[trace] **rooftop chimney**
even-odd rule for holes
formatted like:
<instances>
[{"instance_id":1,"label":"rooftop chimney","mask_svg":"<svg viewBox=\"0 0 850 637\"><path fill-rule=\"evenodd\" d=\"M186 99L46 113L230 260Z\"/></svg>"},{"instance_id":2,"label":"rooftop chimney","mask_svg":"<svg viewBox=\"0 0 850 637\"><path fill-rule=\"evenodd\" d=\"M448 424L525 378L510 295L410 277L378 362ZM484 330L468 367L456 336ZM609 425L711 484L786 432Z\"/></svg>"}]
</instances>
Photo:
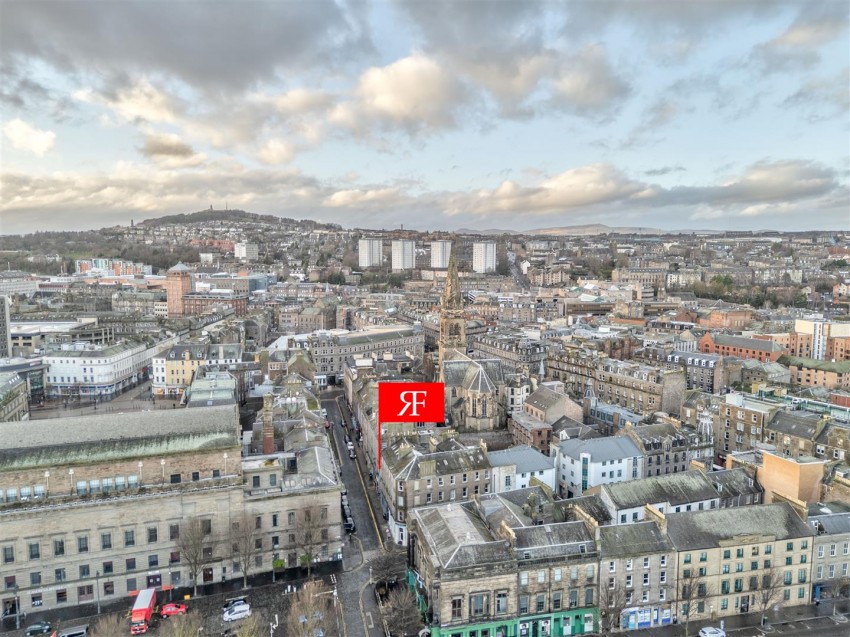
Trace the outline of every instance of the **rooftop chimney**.
<instances>
[{"instance_id":1,"label":"rooftop chimney","mask_svg":"<svg viewBox=\"0 0 850 637\"><path fill-rule=\"evenodd\" d=\"M273 454L275 450L273 419L273 404L274 398L273 394L269 393L264 395L263 399L262 420L262 428L263 454Z\"/></svg>"}]
</instances>

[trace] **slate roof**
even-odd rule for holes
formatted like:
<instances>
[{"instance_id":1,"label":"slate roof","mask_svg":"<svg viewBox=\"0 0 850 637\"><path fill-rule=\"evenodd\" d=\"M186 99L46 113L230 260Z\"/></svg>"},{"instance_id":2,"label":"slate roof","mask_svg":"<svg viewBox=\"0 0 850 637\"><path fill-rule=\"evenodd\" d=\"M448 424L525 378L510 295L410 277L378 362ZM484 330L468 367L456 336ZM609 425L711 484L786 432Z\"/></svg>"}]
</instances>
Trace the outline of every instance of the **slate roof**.
<instances>
[{"instance_id":1,"label":"slate roof","mask_svg":"<svg viewBox=\"0 0 850 637\"><path fill-rule=\"evenodd\" d=\"M525 402L533 408L545 411L554 406L563 399L567 397L545 386L540 386L532 393L528 397Z\"/></svg>"},{"instance_id":2,"label":"slate roof","mask_svg":"<svg viewBox=\"0 0 850 637\"><path fill-rule=\"evenodd\" d=\"M554 459L546 456L536 449L526 445L521 445L498 451L488 453L489 461L492 466L499 466L516 465L516 471L520 473L526 472L550 470L554 468Z\"/></svg>"},{"instance_id":3,"label":"slate roof","mask_svg":"<svg viewBox=\"0 0 850 637\"><path fill-rule=\"evenodd\" d=\"M763 493L764 490L755 478L743 467L737 468L710 472L707 476L716 486L721 485L718 491L721 499L726 500L731 498L759 493Z\"/></svg>"},{"instance_id":4,"label":"slate roof","mask_svg":"<svg viewBox=\"0 0 850 637\"><path fill-rule=\"evenodd\" d=\"M674 550L671 541L654 522L638 522L638 523L610 526L600 526L599 533L600 559L614 558L629 556L640 556L666 552Z\"/></svg>"},{"instance_id":5,"label":"slate roof","mask_svg":"<svg viewBox=\"0 0 850 637\"><path fill-rule=\"evenodd\" d=\"M520 561L524 559L554 559L565 556L582 554L595 553L596 549L594 537L590 533L583 522L563 522L565 523L536 525L513 529L516 537L515 547L517 557Z\"/></svg>"},{"instance_id":6,"label":"slate roof","mask_svg":"<svg viewBox=\"0 0 850 637\"><path fill-rule=\"evenodd\" d=\"M850 534L850 513L835 513L826 515L810 516L808 522L818 524L817 535L827 534L831 535L846 534Z\"/></svg>"},{"instance_id":7,"label":"slate roof","mask_svg":"<svg viewBox=\"0 0 850 637\"><path fill-rule=\"evenodd\" d=\"M774 535L778 541L814 536L814 532L809 525L802 521L789 504L785 503L717 509L713 510L667 514L667 534L678 551L718 547L720 541L729 539L739 535L756 534L767 534Z\"/></svg>"},{"instance_id":8,"label":"slate roof","mask_svg":"<svg viewBox=\"0 0 850 637\"><path fill-rule=\"evenodd\" d=\"M0 447L0 471L7 471L83 463L87 464L153 455L169 455L201 450L228 449L239 446L239 419L236 404L193 409L159 410L118 414L90 415L41 420L3 423L2 447Z\"/></svg>"},{"instance_id":9,"label":"slate roof","mask_svg":"<svg viewBox=\"0 0 850 637\"><path fill-rule=\"evenodd\" d=\"M484 564L502 563L513 560L505 541L496 540L474 511L474 508L468 505L447 505L418 508L411 511L411 516L417 520L423 537L444 569L461 569Z\"/></svg>"},{"instance_id":10,"label":"slate roof","mask_svg":"<svg viewBox=\"0 0 850 637\"><path fill-rule=\"evenodd\" d=\"M591 455L592 462L600 462L629 457L641 456L642 452L633 441L625 437L604 437L584 440L580 439L570 439L559 443L562 454L573 458L579 458L582 453L587 453Z\"/></svg>"},{"instance_id":11,"label":"slate roof","mask_svg":"<svg viewBox=\"0 0 850 637\"><path fill-rule=\"evenodd\" d=\"M447 387L470 387L469 383L475 380L476 376L473 372L470 376L470 370L482 370L492 386L504 384L504 374L501 362L497 359L472 360L464 356L457 359L443 361L444 382Z\"/></svg>"},{"instance_id":12,"label":"slate roof","mask_svg":"<svg viewBox=\"0 0 850 637\"><path fill-rule=\"evenodd\" d=\"M768 423L767 427L772 430L786 435L793 436L807 440L813 440L820 420L820 416L813 413L795 412L789 412L780 410L775 413Z\"/></svg>"},{"instance_id":13,"label":"slate roof","mask_svg":"<svg viewBox=\"0 0 850 637\"><path fill-rule=\"evenodd\" d=\"M601 525L609 524L613 518L601 498L598 494L592 494L566 500L559 500L554 504L563 510L566 520L571 521L578 519L575 513L571 511L572 506L579 507L587 514L597 521Z\"/></svg>"},{"instance_id":14,"label":"slate roof","mask_svg":"<svg viewBox=\"0 0 850 637\"><path fill-rule=\"evenodd\" d=\"M668 503L672 506L718 498L714 485L706 475L698 471L683 472L650 477L629 481L602 485L602 489L609 497L617 510L641 507L646 504Z\"/></svg>"}]
</instances>

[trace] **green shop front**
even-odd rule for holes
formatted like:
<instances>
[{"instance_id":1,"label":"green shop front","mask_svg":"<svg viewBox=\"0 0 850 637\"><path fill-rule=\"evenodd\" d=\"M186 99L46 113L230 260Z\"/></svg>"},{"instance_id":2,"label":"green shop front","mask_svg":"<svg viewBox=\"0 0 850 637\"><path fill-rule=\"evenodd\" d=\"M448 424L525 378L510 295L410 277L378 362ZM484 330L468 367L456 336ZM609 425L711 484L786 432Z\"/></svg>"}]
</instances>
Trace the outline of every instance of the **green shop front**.
<instances>
[{"instance_id":1,"label":"green shop front","mask_svg":"<svg viewBox=\"0 0 850 637\"><path fill-rule=\"evenodd\" d=\"M595 633L597 624L597 608L581 608L543 614L524 616L509 619L454 626L430 626L431 637L562 637Z\"/></svg>"}]
</instances>

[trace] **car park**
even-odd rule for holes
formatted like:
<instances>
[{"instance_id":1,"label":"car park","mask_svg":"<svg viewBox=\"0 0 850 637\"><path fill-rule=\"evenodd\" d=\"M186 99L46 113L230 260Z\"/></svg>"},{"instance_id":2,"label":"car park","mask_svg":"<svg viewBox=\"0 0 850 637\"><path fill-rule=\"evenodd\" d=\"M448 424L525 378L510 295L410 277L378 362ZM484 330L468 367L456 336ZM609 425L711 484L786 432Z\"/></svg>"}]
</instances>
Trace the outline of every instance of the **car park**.
<instances>
[{"instance_id":1,"label":"car park","mask_svg":"<svg viewBox=\"0 0 850 637\"><path fill-rule=\"evenodd\" d=\"M186 605L181 603L169 603L162 606L160 610L160 616L164 619L174 615L186 614L187 610Z\"/></svg>"},{"instance_id":2,"label":"car park","mask_svg":"<svg viewBox=\"0 0 850 637\"><path fill-rule=\"evenodd\" d=\"M52 623L45 621L41 621L30 625L26 628L25 635L27 637L31 637L36 635L40 635L50 633L52 630Z\"/></svg>"},{"instance_id":3,"label":"car park","mask_svg":"<svg viewBox=\"0 0 850 637\"><path fill-rule=\"evenodd\" d=\"M251 616L252 612L249 604L245 602L241 602L231 606L231 607L223 612L222 621L227 622L238 620Z\"/></svg>"}]
</instances>

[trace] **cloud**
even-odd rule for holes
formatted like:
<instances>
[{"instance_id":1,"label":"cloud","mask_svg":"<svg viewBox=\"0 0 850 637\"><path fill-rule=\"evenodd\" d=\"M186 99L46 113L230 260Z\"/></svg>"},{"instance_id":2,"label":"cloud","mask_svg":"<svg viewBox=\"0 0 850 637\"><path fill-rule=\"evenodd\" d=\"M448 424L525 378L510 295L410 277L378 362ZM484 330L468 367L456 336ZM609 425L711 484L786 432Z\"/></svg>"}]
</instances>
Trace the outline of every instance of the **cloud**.
<instances>
[{"instance_id":1,"label":"cloud","mask_svg":"<svg viewBox=\"0 0 850 637\"><path fill-rule=\"evenodd\" d=\"M258 0L249 3L227 0L210 3L176 2L164 9L162 4L145 0L126 0L119 2L80 1L72 3L5 2L3 19L0 23L0 39L4 44L1 55L6 59L27 58L38 60L69 75L128 73L133 74L145 73L172 78L211 94L249 88L262 81L273 79L282 67L290 71L332 67L343 68L360 58L373 52L365 13L343 1L281 2Z\"/></svg>"},{"instance_id":2,"label":"cloud","mask_svg":"<svg viewBox=\"0 0 850 637\"><path fill-rule=\"evenodd\" d=\"M679 165L674 166L666 166L658 168L646 170L644 174L648 176L660 176L668 174L675 172L681 172L686 170L683 166Z\"/></svg>"},{"instance_id":3,"label":"cloud","mask_svg":"<svg viewBox=\"0 0 850 637\"><path fill-rule=\"evenodd\" d=\"M191 146L182 141L177 135L169 134L152 134L146 136L144 145L141 150L144 155L150 157L160 156L181 157L188 157L194 155L194 151Z\"/></svg>"},{"instance_id":4,"label":"cloud","mask_svg":"<svg viewBox=\"0 0 850 637\"><path fill-rule=\"evenodd\" d=\"M751 54L751 60L760 65L765 72L772 73L808 69L820 61L820 49L825 45L839 38L847 39L847 26L850 19L850 5L845 2L816 1L805 4L800 10L796 18L786 30L770 40L755 46Z\"/></svg>"},{"instance_id":5,"label":"cloud","mask_svg":"<svg viewBox=\"0 0 850 637\"><path fill-rule=\"evenodd\" d=\"M454 126L456 110L465 97L461 84L432 59L420 54L415 54L383 67L374 67L367 70L360 76L354 100L339 105L331 115L331 122L362 135L374 125L380 128L400 128L411 134L436 131Z\"/></svg>"},{"instance_id":6,"label":"cloud","mask_svg":"<svg viewBox=\"0 0 850 637\"><path fill-rule=\"evenodd\" d=\"M465 194L453 197L448 210L448 214L473 213L483 214L494 213L523 213L545 215L607 203L615 202L641 196L646 186L627 178L623 172L608 164L595 164L568 170L547 180L536 186L523 186L511 180L506 180L493 190L481 190L472 194Z\"/></svg>"},{"instance_id":7,"label":"cloud","mask_svg":"<svg viewBox=\"0 0 850 637\"><path fill-rule=\"evenodd\" d=\"M259 156L260 160L266 164L275 165L284 164L289 162L293 159L295 152L294 147L290 144L283 140L277 139L272 139L267 141L260 151Z\"/></svg>"},{"instance_id":8,"label":"cloud","mask_svg":"<svg viewBox=\"0 0 850 637\"><path fill-rule=\"evenodd\" d=\"M383 205L391 203L398 204L400 198L398 189L394 188L381 188L365 190L357 189L341 190L335 192L323 201L323 206L334 208L369 205Z\"/></svg>"},{"instance_id":9,"label":"cloud","mask_svg":"<svg viewBox=\"0 0 850 637\"><path fill-rule=\"evenodd\" d=\"M568 57L560 63L561 69L553 82L555 101L564 110L595 119L605 116L616 110L631 93L631 88L627 81L616 73L608 60L604 50L600 45L591 45L574 55Z\"/></svg>"},{"instance_id":10,"label":"cloud","mask_svg":"<svg viewBox=\"0 0 850 637\"><path fill-rule=\"evenodd\" d=\"M799 89L782 102L782 106L788 108L797 108L810 121L814 122L833 117L842 116L845 120L850 109L850 67L846 67L833 78L812 78L803 83Z\"/></svg>"},{"instance_id":11,"label":"cloud","mask_svg":"<svg viewBox=\"0 0 850 637\"><path fill-rule=\"evenodd\" d=\"M7 122L3 128L3 134L15 149L31 153L39 157L42 157L55 146L56 136L54 132L45 130L38 129L23 120L17 118Z\"/></svg>"},{"instance_id":12,"label":"cloud","mask_svg":"<svg viewBox=\"0 0 850 637\"><path fill-rule=\"evenodd\" d=\"M149 122L170 123L175 122L181 113L185 110L185 106L176 98L155 86L147 78L143 78L134 84L122 87L113 92L96 90L91 88L78 90L73 94L77 100L88 103L100 104L107 107L126 120L134 123Z\"/></svg>"}]
</instances>

